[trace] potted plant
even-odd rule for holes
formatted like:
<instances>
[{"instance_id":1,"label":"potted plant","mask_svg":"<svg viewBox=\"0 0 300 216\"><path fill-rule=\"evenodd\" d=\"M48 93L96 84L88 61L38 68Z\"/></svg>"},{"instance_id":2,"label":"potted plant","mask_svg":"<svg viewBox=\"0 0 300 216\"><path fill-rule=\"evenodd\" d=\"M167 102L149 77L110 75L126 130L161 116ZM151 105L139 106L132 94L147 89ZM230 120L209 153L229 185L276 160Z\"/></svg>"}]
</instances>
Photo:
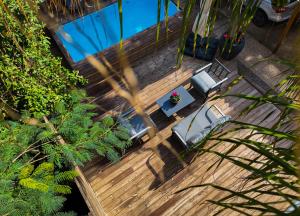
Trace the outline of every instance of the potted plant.
<instances>
[{"instance_id":1,"label":"potted plant","mask_svg":"<svg viewBox=\"0 0 300 216\"><path fill-rule=\"evenodd\" d=\"M239 32L237 36L235 38L231 36L230 35L230 34L226 32L221 36L219 44L220 42L221 57L226 60L230 60L237 56L243 49L245 45L245 40L244 36L242 32Z\"/></svg>"},{"instance_id":2,"label":"potted plant","mask_svg":"<svg viewBox=\"0 0 300 216\"><path fill-rule=\"evenodd\" d=\"M175 91L173 91L170 97L170 102L174 104L177 104L181 99L180 95Z\"/></svg>"},{"instance_id":3,"label":"potted plant","mask_svg":"<svg viewBox=\"0 0 300 216\"><path fill-rule=\"evenodd\" d=\"M230 15L230 22L227 31L221 35L219 43L220 53L221 51L221 57L226 60L230 60L237 56L243 49L245 45L245 41L244 34L252 20L261 1L252 0L248 0L246 4L245 1L230 1L231 12Z\"/></svg>"}]
</instances>

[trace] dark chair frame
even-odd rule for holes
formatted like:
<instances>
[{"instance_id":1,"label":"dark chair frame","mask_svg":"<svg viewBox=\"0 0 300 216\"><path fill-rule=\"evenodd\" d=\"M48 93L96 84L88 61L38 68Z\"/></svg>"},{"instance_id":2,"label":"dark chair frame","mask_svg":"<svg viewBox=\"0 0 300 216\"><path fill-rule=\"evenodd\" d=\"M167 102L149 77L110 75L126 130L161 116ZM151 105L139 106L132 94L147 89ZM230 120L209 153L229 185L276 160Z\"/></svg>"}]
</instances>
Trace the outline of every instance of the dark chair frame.
<instances>
[{"instance_id":1,"label":"dark chair frame","mask_svg":"<svg viewBox=\"0 0 300 216\"><path fill-rule=\"evenodd\" d=\"M205 95L205 102L208 97L210 93L216 91L220 91L222 87L223 82L224 83L228 80L228 76L231 72L228 68L217 59L215 59L214 62L212 62L197 70L193 72L193 77L199 73L203 71L205 71L216 83L215 85L210 88L207 92L199 92ZM212 73L213 75L213 76L211 75ZM216 77L217 79L217 80L215 79Z\"/></svg>"},{"instance_id":2,"label":"dark chair frame","mask_svg":"<svg viewBox=\"0 0 300 216\"><path fill-rule=\"evenodd\" d=\"M118 117L119 118L126 119L128 120L133 117L139 114L135 113L135 109L133 108L131 108L125 112L120 114ZM143 136L147 134L149 129L151 129L151 126L145 126L145 128L143 130L139 131L135 134L130 137L131 140L137 139L141 139ZM155 130L156 129L156 125L152 119L151 120L150 116L147 116L149 120L152 124L152 126ZM145 125L145 124L143 121L142 123Z\"/></svg>"}]
</instances>

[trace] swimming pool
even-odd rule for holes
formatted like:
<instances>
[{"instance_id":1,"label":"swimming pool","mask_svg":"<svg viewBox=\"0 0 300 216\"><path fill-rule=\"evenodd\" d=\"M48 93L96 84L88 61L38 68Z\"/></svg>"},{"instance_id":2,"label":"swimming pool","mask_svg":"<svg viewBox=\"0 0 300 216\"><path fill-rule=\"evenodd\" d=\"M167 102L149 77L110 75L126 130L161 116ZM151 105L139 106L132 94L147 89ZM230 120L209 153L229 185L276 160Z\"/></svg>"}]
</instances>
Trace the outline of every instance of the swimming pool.
<instances>
[{"instance_id":1,"label":"swimming pool","mask_svg":"<svg viewBox=\"0 0 300 216\"><path fill-rule=\"evenodd\" d=\"M88 55L92 55L102 51L120 42L120 25L119 21L118 4L114 3L100 10L65 24L60 27L60 29L55 33L70 56L72 61L76 63L84 59ZM158 0L123 0L123 39L127 39L140 32L156 24L157 20L157 12ZM177 8L175 4L171 1L170 2L168 12L168 16L172 16L176 14ZM161 12L160 21L164 20L165 16L164 9L164 0L161 0ZM65 33L71 37L73 42L70 42L64 39L65 38L61 35Z\"/></svg>"}]
</instances>

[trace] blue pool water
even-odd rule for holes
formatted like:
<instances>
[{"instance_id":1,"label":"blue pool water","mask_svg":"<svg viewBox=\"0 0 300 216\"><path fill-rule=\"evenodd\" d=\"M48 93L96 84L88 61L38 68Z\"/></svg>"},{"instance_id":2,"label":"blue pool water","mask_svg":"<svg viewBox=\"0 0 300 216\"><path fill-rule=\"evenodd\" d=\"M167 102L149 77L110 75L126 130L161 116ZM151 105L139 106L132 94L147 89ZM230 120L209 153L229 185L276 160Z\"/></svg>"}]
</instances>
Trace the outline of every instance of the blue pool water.
<instances>
[{"instance_id":1,"label":"blue pool water","mask_svg":"<svg viewBox=\"0 0 300 216\"><path fill-rule=\"evenodd\" d=\"M56 34L71 57L74 62L78 62L84 59L86 55L90 55L95 54L120 42L120 28L118 8L117 2L100 10L65 24L56 32ZM127 39L140 32L156 24L157 22L157 0L123 0L123 38ZM170 0L168 15L173 16L177 11L176 5ZM164 10L164 0L161 0L161 14L160 21L164 20L165 15ZM65 40L65 38L61 35L66 33L71 37L73 42Z\"/></svg>"}]
</instances>

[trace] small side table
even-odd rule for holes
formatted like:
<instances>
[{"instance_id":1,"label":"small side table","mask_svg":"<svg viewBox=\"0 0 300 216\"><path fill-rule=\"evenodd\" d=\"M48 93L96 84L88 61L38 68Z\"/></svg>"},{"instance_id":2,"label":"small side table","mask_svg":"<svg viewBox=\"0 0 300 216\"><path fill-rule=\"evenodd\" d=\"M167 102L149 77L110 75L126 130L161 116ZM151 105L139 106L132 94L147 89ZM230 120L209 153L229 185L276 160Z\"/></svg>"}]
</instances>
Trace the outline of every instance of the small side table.
<instances>
[{"instance_id":1,"label":"small side table","mask_svg":"<svg viewBox=\"0 0 300 216\"><path fill-rule=\"evenodd\" d=\"M169 92L156 101L156 102L167 117L169 117L180 110L194 102L195 100L183 86L180 86L175 89ZM181 99L177 104L172 104L174 103L170 102L170 97L172 93L175 91L180 95Z\"/></svg>"}]
</instances>

